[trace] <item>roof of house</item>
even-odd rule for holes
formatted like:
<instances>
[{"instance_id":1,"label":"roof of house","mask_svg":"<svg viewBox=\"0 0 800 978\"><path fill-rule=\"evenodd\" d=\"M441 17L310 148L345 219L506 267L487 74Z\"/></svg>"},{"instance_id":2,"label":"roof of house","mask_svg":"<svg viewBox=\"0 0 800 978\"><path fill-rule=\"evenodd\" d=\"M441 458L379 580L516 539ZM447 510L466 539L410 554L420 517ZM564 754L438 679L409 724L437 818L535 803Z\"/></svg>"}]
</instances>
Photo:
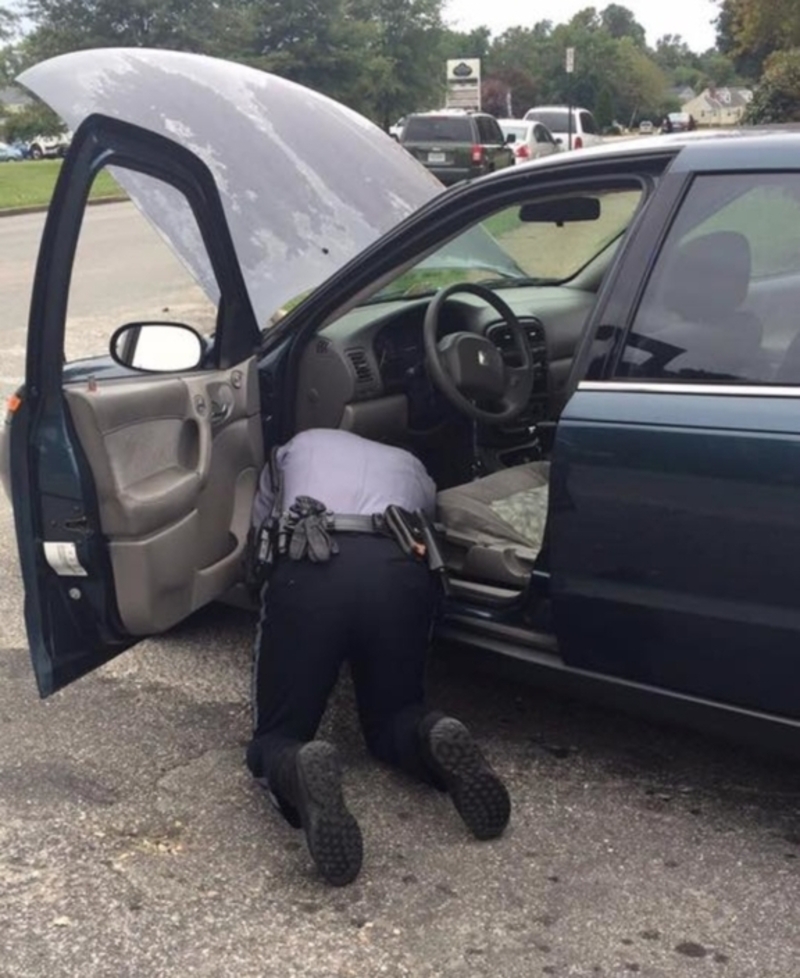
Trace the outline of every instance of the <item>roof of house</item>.
<instances>
[{"instance_id":1,"label":"roof of house","mask_svg":"<svg viewBox=\"0 0 800 978\"><path fill-rule=\"evenodd\" d=\"M685 105L700 101L702 106L712 111L724 111L728 109L744 108L749 104L753 96L752 90L744 88L719 87L715 88L707 88L694 99L689 100Z\"/></svg>"}]
</instances>

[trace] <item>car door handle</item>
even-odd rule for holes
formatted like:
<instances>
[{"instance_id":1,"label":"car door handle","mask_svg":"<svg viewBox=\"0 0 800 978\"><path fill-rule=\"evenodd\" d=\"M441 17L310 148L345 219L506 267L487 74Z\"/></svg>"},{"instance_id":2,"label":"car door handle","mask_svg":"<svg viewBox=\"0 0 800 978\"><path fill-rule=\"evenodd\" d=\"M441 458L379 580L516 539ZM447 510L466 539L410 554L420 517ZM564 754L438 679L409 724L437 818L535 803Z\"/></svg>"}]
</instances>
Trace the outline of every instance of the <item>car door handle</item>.
<instances>
[{"instance_id":1,"label":"car door handle","mask_svg":"<svg viewBox=\"0 0 800 978\"><path fill-rule=\"evenodd\" d=\"M231 412L231 404L212 401L211 404L211 411L210 420L213 425L219 424L227 419Z\"/></svg>"}]
</instances>

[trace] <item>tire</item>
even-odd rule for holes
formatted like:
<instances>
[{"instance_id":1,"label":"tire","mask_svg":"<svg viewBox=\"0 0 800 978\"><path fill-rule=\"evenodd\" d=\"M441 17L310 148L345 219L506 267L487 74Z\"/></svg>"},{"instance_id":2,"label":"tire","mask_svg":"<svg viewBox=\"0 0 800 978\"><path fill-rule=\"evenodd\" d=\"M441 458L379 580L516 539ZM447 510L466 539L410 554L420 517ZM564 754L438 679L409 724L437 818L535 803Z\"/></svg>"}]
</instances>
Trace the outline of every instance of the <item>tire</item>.
<instances>
[{"instance_id":1,"label":"tire","mask_svg":"<svg viewBox=\"0 0 800 978\"><path fill-rule=\"evenodd\" d=\"M40 146L34 144L30 149L30 158L35 160L39 160L43 158L43 152Z\"/></svg>"}]
</instances>

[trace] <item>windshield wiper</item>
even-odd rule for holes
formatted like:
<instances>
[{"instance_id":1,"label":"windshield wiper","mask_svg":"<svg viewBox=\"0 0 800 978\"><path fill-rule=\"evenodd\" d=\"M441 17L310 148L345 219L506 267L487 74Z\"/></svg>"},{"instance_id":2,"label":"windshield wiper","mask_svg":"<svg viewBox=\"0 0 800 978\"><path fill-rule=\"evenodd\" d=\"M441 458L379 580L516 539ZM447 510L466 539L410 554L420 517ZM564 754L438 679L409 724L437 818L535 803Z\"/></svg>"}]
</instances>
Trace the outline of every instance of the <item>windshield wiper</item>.
<instances>
[{"instance_id":1,"label":"windshield wiper","mask_svg":"<svg viewBox=\"0 0 800 978\"><path fill-rule=\"evenodd\" d=\"M502 278L497 278L481 280L474 284L489 288L496 289L554 285L560 284L563 280L555 278L542 278L532 277L516 278L504 277Z\"/></svg>"}]
</instances>

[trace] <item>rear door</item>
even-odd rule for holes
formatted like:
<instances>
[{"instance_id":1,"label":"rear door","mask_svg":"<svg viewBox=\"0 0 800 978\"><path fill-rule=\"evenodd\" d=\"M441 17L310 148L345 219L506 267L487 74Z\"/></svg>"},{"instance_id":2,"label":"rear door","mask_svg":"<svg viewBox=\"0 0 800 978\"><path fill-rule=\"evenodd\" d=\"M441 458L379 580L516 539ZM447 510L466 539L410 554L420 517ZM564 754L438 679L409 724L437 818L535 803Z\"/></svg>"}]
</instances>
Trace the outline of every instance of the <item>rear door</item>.
<instances>
[{"instance_id":1,"label":"rear door","mask_svg":"<svg viewBox=\"0 0 800 978\"><path fill-rule=\"evenodd\" d=\"M56 186L42 239L31 304L25 388L11 424L12 495L25 592L25 620L40 694L47 695L106 661L145 635L165 630L237 582L249 521L250 506L263 457L257 374L253 355L259 334L211 172L197 157L172 140L103 116L91 116L76 133ZM145 248L139 243L135 209L130 203L86 210L88 190L109 165L117 175L124 169L159 189L163 208L180 213L187 239L196 241L216 287L211 297L176 286L163 271L172 254L156 240ZM170 370L166 350L154 373L125 368L102 354L115 330L130 318L191 325L207 338L202 366L185 372ZM116 264L143 264L147 290L134 300L107 275ZM93 244L87 253L82 252L84 224ZM86 302L92 288L99 288L102 302Z\"/></svg>"},{"instance_id":2,"label":"rear door","mask_svg":"<svg viewBox=\"0 0 800 978\"><path fill-rule=\"evenodd\" d=\"M555 618L564 659L571 665L794 718L800 717L800 318L800 171L790 165L771 169L762 145L737 149L736 171L714 172L710 146L684 152L627 253L600 323L589 373L567 405L559 425L554 458L551 545Z\"/></svg>"}]
</instances>

